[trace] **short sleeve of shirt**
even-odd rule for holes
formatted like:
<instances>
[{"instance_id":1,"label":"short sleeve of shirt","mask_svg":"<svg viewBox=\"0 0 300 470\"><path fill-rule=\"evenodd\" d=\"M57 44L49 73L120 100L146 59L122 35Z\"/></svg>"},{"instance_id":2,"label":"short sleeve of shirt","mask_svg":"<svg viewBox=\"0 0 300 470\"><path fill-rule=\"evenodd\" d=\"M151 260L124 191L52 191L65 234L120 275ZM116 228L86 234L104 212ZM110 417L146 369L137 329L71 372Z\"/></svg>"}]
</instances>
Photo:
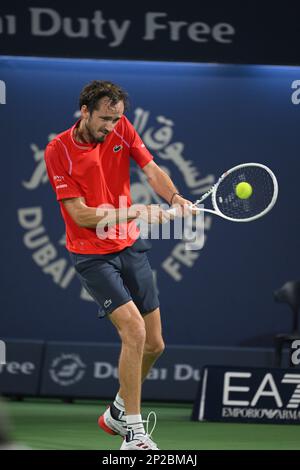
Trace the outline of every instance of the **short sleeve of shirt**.
<instances>
[{"instance_id":1,"label":"short sleeve of shirt","mask_svg":"<svg viewBox=\"0 0 300 470\"><path fill-rule=\"evenodd\" d=\"M126 122L127 129L130 135L130 154L137 164L142 168L151 161L153 160L153 157L146 147L141 138L135 129L133 125L129 122L127 118L125 118Z\"/></svg>"},{"instance_id":2,"label":"short sleeve of shirt","mask_svg":"<svg viewBox=\"0 0 300 470\"><path fill-rule=\"evenodd\" d=\"M49 180L56 194L56 197L58 201L66 198L81 197L82 195L79 187L72 178L72 163L69 156L67 154L67 150L64 146L64 144L54 140L47 145L45 152L45 162Z\"/></svg>"}]
</instances>

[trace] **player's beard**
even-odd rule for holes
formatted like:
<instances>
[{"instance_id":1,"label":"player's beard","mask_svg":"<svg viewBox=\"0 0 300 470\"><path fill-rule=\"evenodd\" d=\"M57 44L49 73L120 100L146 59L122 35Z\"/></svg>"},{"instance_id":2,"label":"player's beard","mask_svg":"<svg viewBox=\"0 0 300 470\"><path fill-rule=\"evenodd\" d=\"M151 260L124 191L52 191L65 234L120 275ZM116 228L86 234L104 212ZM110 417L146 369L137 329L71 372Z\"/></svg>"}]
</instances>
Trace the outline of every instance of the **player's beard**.
<instances>
[{"instance_id":1,"label":"player's beard","mask_svg":"<svg viewBox=\"0 0 300 470\"><path fill-rule=\"evenodd\" d=\"M104 135L100 136L96 135L95 131L90 127L89 123L85 123L85 128L89 138L90 143L101 143L105 141L106 135ZM100 131L102 132L101 129Z\"/></svg>"}]
</instances>

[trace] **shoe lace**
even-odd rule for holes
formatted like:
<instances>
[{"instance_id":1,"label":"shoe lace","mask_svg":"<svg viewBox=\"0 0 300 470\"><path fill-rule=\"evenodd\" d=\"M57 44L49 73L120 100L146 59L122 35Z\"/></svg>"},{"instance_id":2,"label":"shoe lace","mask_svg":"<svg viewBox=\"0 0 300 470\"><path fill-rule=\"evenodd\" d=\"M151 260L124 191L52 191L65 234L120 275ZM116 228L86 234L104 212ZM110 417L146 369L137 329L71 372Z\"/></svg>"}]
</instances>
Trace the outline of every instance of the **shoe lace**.
<instances>
[{"instance_id":1,"label":"shoe lace","mask_svg":"<svg viewBox=\"0 0 300 470\"><path fill-rule=\"evenodd\" d=\"M146 420L143 420L143 423L146 423L146 432L147 436L151 439L151 437L156 426L157 420L157 416L155 412L154 411L150 411L148 415ZM152 427L150 433L149 430L151 418L153 415L153 422Z\"/></svg>"},{"instance_id":2,"label":"shoe lace","mask_svg":"<svg viewBox=\"0 0 300 470\"><path fill-rule=\"evenodd\" d=\"M148 415L146 420L142 420L142 423L146 423L146 432L145 434L137 433L136 435L132 429L128 429L127 432L126 440L129 441L133 439L135 437L139 439L143 442L147 443L147 441L148 441L150 445L155 445L157 444L153 441L152 436L154 430L156 426L157 421L157 417L155 411L151 411ZM149 430L151 418L153 415L153 422L152 427L149 433Z\"/></svg>"}]
</instances>

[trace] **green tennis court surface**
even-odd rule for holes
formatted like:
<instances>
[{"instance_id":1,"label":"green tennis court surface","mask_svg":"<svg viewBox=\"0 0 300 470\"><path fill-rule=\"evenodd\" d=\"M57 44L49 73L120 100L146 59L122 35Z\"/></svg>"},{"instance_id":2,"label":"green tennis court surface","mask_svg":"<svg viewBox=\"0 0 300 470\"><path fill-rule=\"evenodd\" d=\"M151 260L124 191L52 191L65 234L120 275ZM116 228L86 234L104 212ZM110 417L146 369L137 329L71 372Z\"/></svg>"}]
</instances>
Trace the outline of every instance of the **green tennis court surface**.
<instances>
[{"instance_id":1,"label":"green tennis court surface","mask_svg":"<svg viewBox=\"0 0 300 470\"><path fill-rule=\"evenodd\" d=\"M283 425L192 422L190 418L193 406L185 404L175 404L147 403L143 407L143 416L146 417L148 411L154 410L157 414L157 425L153 435L154 439L161 450L216 450L246 450L262 449L269 450L300 449L300 425ZM33 449L81 450L112 450L120 448L121 440L120 436L110 436L97 427L97 418L105 409L107 402L77 402L68 404L57 401L39 401L27 400L22 402L7 402L6 407L13 425L13 432L12 437Z\"/></svg>"}]
</instances>

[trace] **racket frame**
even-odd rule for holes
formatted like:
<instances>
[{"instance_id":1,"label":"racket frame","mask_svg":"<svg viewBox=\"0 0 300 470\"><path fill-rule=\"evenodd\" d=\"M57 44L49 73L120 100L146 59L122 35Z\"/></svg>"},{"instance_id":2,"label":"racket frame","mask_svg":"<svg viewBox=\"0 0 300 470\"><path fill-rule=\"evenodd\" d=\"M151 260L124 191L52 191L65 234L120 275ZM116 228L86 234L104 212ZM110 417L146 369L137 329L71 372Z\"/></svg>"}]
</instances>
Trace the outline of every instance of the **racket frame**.
<instances>
[{"instance_id":1,"label":"racket frame","mask_svg":"<svg viewBox=\"0 0 300 470\"><path fill-rule=\"evenodd\" d=\"M278 183L276 178L273 172L266 166L262 164L258 163L243 163L245 164L240 164L223 173L215 184L199 199L193 203L193 206L197 206L203 202L210 194L212 197L212 204L214 209L209 209L196 207L201 211L211 213L218 215L227 220L237 222L247 222L255 220L265 215L272 209L276 202L278 195ZM226 216L219 208L216 200L216 196L217 190L222 181L231 173L239 169L250 166L254 166L259 167L263 169L268 173L271 178L273 182L274 187L274 191L272 199L268 206L260 213L248 218L242 219L238 219Z\"/></svg>"}]
</instances>

